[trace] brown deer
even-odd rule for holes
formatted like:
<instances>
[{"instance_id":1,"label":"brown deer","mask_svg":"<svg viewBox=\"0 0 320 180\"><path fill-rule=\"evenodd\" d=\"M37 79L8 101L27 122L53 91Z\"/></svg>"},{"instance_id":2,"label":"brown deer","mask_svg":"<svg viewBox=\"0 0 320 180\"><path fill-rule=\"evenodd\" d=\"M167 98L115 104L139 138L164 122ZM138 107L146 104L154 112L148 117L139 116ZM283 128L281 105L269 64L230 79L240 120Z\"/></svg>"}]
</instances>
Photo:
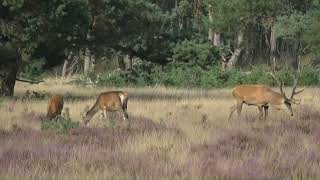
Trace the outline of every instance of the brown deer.
<instances>
[{"instance_id":1,"label":"brown deer","mask_svg":"<svg viewBox=\"0 0 320 180\"><path fill-rule=\"evenodd\" d=\"M84 114L83 119L85 126L89 121L100 109L103 113L104 118L108 117L107 116L107 112L110 111L116 111L121 112L123 117L124 121L127 121L128 119L127 109L128 93L121 91L108 91L110 92L105 92L100 94L97 99L93 107L88 111Z\"/></svg>"},{"instance_id":2,"label":"brown deer","mask_svg":"<svg viewBox=\"0 0 320 180\"><path fill-rule=\"evenodd\" d=\"M241 85L237 86L233 89L232 94L236 101L236 105L232 106L230 115L228 120L230 120L235 110L237 110L238 117L241 113L243 104L250 106L257 106L259 111L259 119L265 118L266 119L268 115L268 111L269 107L273 107L278 110L284 110L292 116L293 116L292 104L300 104L301 100L294 99L294 96L304 91L303 90L297 91L296 90L298 79L296 78L294 79L294 83L292 91L290 98L286 96L283 90L283 82L277 79L274 74L270 73L273 78L278 84L280 88L280 93L274 91L269 87L262 85ZM264 114L262 113L264 109Z\"/></svg>"},{"instance_id":3,"label":"brown deer","mask_svg":"<svg viewBox=\"0 0 320 180\"><path fill-rule=\"evenodd\" d=\"M54 118L59 115L60 115L63 108L64 101L63 100L63 96L59 95L54 95L50 100L48 106L47 112L47 116L46 117L50 119Z\"/></svg>"}]
</instances>

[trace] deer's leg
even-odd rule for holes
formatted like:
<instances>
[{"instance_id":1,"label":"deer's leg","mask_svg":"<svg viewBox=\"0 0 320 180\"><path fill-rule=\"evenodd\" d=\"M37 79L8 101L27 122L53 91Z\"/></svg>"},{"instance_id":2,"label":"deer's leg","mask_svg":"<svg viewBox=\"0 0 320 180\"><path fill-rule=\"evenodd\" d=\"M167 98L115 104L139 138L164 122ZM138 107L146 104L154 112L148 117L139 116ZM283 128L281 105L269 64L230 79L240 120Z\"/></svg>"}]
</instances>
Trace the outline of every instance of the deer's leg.
<instances>
[{"instance_id":1,"label":"deer's leg","mask_svg":"<svg viewBox=\"0 0 320 180\"><path fill-rule=\"evenodd\" d=\"M130 129L131 124L129 120L128 115L125 109L124 108L120 108L122 109L118 111L122 116L123 120L123 127L128 130Z\"/></svg>"},{"instance_id":2,"label":"deer's leg","mask_svg":"<svg viewBox=\"0 0 320 180\"><path fill-rule=\"evenodd\" d=\"M104 110L102 110L101 109L100 114L98 118L100 119L104 119Z\"/></svg>"},{"instance_id":3,"label":"deer's leg","mask_svg":"<svg viewBox=\"0 0 320 180\"><path fill-rule=\"evenodd\" d=\"M126 114L127 112L127 101L125 101L122 107L123 110Z\"/></svg>"},{"instance_id":4,"label":"deer's leg","mask_svg":"<svg viewBox=\"0 0 320 180\"><path fill-rule=\"evenodd\" d=\"M87 125L89 123L90 119L86 119L85 121L84 119L84 125Z\"/></svg>"},{"instance_id":5,"label":"deer's leg","mask_svg":"<svg viewBox=\"0 0 320 180\"><path fill-rule=\"evenodd\" d=\"M62 109L57 112L57 116L60 115L61 115Z\"/></svg>"},{"instance_id":6,"label":"deer's leg","mask_svg":"<svg viewBox=\"0 0 320 180\"><path fill-rule=\"evenodd\" d=\"M101 109L102 113L103 119L106 123L107 122L108 116L107 110L108 111L106 107L103 107L102 111ZM110 121L111 121L112 118L110 118ZM110 123L110 122L109 122L109 123Z\"/></svg>"},{"instance_id":7,"label":"deer's leg","mask_svg":"<svg viewBox=\"0 0 320 180\"><path fill-rule=\"evenodd\" d=\"M124 112L124 116L127 122L129 123L129 119L127 109L126 109L122 112Z\"/></svg>"},{"instance_id":8,"label":"deer's leg","mask_svg":"<svg viewBox=\"0 0 320 180\"><path fill-rule=\"evenodd\" d=\"M122 112L124 121L128 120L128 116L127 109L123 108L125 109L122 109Z\"/></svg>"},{"instance_id":9,"label":"deer's leg","mask_svg":"<svg viewBox=\"0 0 320 180\"><path fill-rule=\"evenodd\" d=\"M265 114L264 119L267 119L269 106L264 106L264 114L265 112L264 116Z\"/></svg>"},{"instance_id":10,"label":"deer's leg","mask_svg":"<svg viewBox=\"0 0 320 180\"><path fill-rule=\"evenodd\" d=\"M99 110L101 110L101 114L100 117L102 117L104 119L108 118L107 117L107 110L106 106L104 106Z\"/></svg>"},{"instance_id":11,"label":"deer's leg","mask_svg":"<svg viewBox=\"0 0 320 180\"><path fill-rule=\"evenodd\" d=\"M103 111L103 115L104 119L107 119L107 110L105 108Z\"/></svg>"},{"instance_id":12,"label":"deer's leg","mask_svg":"<svg viewBox=\"0 0 320 180\"><path fill-rule=\"evenodd\" d=\"M92 117L99 111L99 108L98 108L94 106L95 107L93 107L88 111L86 112L83 118L83 121L85 125L87 125Z\"/></svg>"},{"instance_id":13,"label":"deer's leg","mask_svg":"<svg viewBox=\"0 0 320 180\"><path fill-rule=\"evenodd\" d=\"M233 114L237 108L237 105L232 105L234 106L230 107L231 110L228 120L230 120Z\"/></svg>"},{"instance_id":14,"label":"deer's leg","mask_svg":"<svg viewBox=\"0 0 320 180\"><path fill-rule=\"evenodd\" d=\"M259 119L262 119L263 117L263 107L262 106L258 106L259 114Z\"/></svg>"},{"instance_id":15,"label":"deer's leg","mask_svg":"<svg viewBox=\"0 0 320 180\"><path fill-rule=\"evenodd\" d=\"M237 101L237 113L239 117L241 114L243 103L243 101Z\"/></svg>"},{"instance_id":16,"label":"deer's leg","mask_svg":"<svg viewBox=\"0 0 320 180\"><path fill-rule=\"evenodd\" d=\"M127 114L126 110L122 109L122 117L123 115L124 124L128 127L130 127L130 123L128 118L128 114Z\"/></svg>"}]
</instances>

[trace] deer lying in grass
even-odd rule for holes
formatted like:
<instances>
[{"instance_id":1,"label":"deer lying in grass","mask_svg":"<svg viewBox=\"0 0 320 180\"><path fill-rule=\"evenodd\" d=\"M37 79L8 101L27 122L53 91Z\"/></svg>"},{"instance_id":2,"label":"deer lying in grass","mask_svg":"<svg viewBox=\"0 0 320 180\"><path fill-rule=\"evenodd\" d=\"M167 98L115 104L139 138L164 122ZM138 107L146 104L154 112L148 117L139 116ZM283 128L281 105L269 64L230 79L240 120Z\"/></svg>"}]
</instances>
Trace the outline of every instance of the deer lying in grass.
<instances>
[{"instance_id":1,"label":"deer lying in grass","mask_svg":"<svg viewBox=\"0 0 320 180\"><path fill-rule=\"evenodd\" d=\"M108 91L110 92L105 92L100 94L97 99L96 102L92 108L84 114L83 119L85 126L89 121L100 109L103 113L104 118L107 118L107 112L110 111L117 111L122 113L123 119L124 121L128 121L127 107L128 95L126 92L120 91Z\"/></svg>"},{"instance_id":2,"label":"deer lying in grass","mask_svg":"<svg viewBox=\"0 0 320 180\"><path fill-rule=\"evenodd\" d=\"M49 119L55 118L56 116L60 115L63 108L64 101L63 100L63 96L59 95L54 95L50 100L48 106L47 112L47 116L45 116Z\"/></svg>"},{"instance_id":3,"label":"deer lying in grass","mask_svg":"<svg viewBox=\"0 0 320 180\"><path fill-rule=\"evenodd\" d=\"M266 119L268 115L268 110L270 106L278 110L284 110L292 116L293 116L292 104L300 104L300 100L294 99L294 96L302 92L302 90L296 92L296 88L298 80L297 78L294 79L294 83L292 92L290 98L286 96L283 90L283 83L276 78L274 74L270 73L273 78L278 84L280 88L280 93L274 91L270 88L266 86L262 85L241 85L237 86L233 89L232 94L236 101L236 105L232 106L230 115L228 120L230 120L235 110L237 110L238 117L239 115L240 117L243 104L250 106L257 106L259 111L259 119L265 118ZM264 114L262 113L264 109Z\"/></svg>"}]
</instances>

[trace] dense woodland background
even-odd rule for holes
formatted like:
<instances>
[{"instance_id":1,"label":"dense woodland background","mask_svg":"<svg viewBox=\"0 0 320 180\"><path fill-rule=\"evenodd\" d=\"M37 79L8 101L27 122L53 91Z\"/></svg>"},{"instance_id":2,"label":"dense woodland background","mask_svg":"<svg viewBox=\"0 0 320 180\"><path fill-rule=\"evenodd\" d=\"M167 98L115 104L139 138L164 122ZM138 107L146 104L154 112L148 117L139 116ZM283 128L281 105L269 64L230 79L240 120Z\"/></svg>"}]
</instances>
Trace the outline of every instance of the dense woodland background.
<instances>
[{"instance_id":1,"label":"dense woodland background","mask_svg":"<svg viewBox=\"0 0 320 180\"><path fill-rule=\"evenodd\" d=\"M20 0L0 0L0 96L12 96L16 79L38 81L47 75L58 75L64 77L79 75L76 83L95 84L105 86L155 86L160 85L182 87L212 88L227 87L243 83L262 83L272 85L272 80L266 72L275 70L288 86L292 81L294 72L300 72L300 85L320 85L320 80L317 66L319 62L320 44L320 0L180 0L34 0L30 1Z\"/></svg>"}]
</instances>

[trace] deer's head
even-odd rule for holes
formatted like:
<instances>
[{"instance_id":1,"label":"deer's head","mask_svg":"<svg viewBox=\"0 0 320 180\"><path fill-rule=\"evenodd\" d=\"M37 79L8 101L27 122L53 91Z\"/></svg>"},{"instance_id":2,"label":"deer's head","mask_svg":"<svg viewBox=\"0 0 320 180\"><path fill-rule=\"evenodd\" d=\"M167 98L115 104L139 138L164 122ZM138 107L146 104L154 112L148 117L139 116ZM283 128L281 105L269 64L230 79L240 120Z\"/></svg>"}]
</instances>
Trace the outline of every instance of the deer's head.
<instances>
[{"instance_id":1,"label":"deer's head","mask_svg":"<svg viewBox=\"0 0 320 180\"><path fill-rule=\"evenodd\" d=\"M292 116L293 116L292 104L294 104L298 105L301 103L301 99L295 99L294 96L304 91L304 89L300 90L297 91L297 85L299 77L295 76L294 77L294 81L293 88L291 94L292 95L288 98L284 92L283 87L283 81L281 81L272 73L270 73L270 74L277 83L279 85L280 91L281 94L283 98L281 104L276 108L281 109L283 109L284 110Z\"/></svg>"}]
</instances>

